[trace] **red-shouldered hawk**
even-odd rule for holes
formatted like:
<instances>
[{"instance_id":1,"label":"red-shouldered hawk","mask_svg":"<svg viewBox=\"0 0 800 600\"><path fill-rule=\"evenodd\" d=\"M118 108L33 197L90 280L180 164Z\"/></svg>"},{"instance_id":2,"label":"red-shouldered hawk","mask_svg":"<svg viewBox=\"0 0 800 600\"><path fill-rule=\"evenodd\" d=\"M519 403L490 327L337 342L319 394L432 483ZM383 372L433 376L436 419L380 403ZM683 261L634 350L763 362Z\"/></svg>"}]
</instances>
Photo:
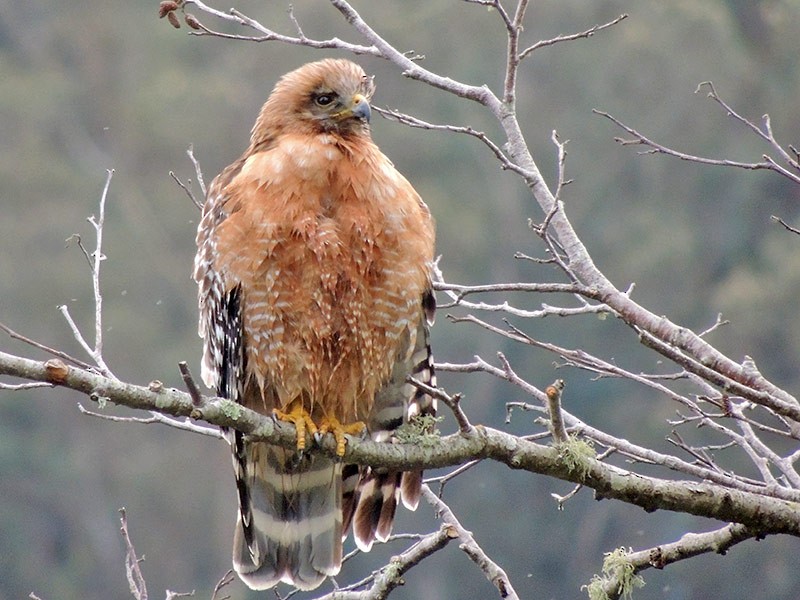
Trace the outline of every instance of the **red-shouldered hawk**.
<instances>
[{"instance_id":1,"label":"red-shouldered hawk","mask_svg":"<svg viewBox=\"0 0 800 600\"><path fill-rule=\"evenodd\" d=\"M211 182L198 233L194 277L199 286L199 333L204 339L202 379L220 395L262 413L295 423L298 430L297 452L250 440L236 430L230 434L240 508L234 538L233 565L250 588L266 589L281 581L309 590L340 570L343 538L352 520L356 543L364 550L390 534L398 498L413 510L420 496L421 472L399 472L358 467L305 448L305 431L335 434L340 457L345 452L344 435L365 428L374 440L392 442L395 429L415 415L435 413L435 400L406 381L409 375L435 385L428 330L435 306L430 282L435 230L429 210L412 187L371 140L368 124L373 83L360 67L350 61L328 59L306 65L281 77L257 118L248 150Z\"/></svg>"}]
</instances>

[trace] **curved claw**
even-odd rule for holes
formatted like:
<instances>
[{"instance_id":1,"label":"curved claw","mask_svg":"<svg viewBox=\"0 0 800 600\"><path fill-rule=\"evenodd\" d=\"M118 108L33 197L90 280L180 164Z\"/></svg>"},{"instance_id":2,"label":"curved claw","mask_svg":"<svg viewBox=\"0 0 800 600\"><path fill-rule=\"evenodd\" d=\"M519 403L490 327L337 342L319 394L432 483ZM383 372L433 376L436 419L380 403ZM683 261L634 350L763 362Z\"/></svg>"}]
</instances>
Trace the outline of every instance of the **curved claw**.
<instances>
[{"instance_id":1,"label":"curved claw","mask_svg":"<svg viewBox=\"0 0 800 600\"><path fill-rule=\"evenodd\" d=\"M346 442L345 435L358 435L367 428L364 422L358 421L347 424L343 424L334 417L325 416L322 421L319 427L319 434L332 433L336 441L336 453L337 457L341 457L345 454Z\"/></svg>"},{"instance_id":2,"label":"curved claw","mask_svg":"<svg viewBox=\"0 0 800 600\"><path fill-rule=\"evenodd\" d=\"M287 411L277 409L273 409L273 416L277 419L282 421L291 423L295 426L297 439L296 448L298 452L302 452L306 447L306 432L315 437L318 433L319 429L312 419L311 416L299 402L295 402L290 404Z\"/></svg>"}]
</instances>

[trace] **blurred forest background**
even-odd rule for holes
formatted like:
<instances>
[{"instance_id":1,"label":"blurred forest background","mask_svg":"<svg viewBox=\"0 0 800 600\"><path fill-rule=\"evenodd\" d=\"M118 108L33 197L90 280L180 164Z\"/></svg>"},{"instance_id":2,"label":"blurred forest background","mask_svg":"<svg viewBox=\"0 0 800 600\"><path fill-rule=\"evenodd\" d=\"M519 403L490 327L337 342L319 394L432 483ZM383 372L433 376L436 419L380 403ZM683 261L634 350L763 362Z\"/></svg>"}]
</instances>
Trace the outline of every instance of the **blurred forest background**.
<instances>
[{"instance_id":1,"label":"blurred forest background","mask_svg":"<svg viewBox=\"0 0 800 600\"><path fill-rule=\"evenodd\" d=\"M635 282L635 298L649 309L699 331L712 325L719 311L732 322L710 340L736 360L750 353L766 375L790 391L800 388L800 320L796 318L800 281L800 240L769 220L772 213L796 224L800 190L774 174L707 167L663 157L643 156L612 141L620 132L590 109L605 109L659 142L696 154L756 162L768 148L695 89L707 79L738 112L755 120L767 112L782 143L800 143L800 3L796 0L551 0L532 3L526 27L527 43L585 29L629 12L624 23L589 39L540 50L522 69L519 113L535 157L553 184L556 176L552 129L569 141L567 212L599 266L622 289ZM85 218L96 212L107 169L115 169L107 209L104 275L106 361L120 378L142 384L157 379L180 388L177 362L186 359L199 374L195 290L190 278L198 211L167 174L195 178L185 151L191 143L208 181L245 148L251 124L279 74L328 54L302 48L191 37L156 18L157 1L0 1L0 321L32 338L81 355L57 307L65 303L89 336L94 323L89 266L69 236L79 232L91 249L93 230ZM127 598L118 508L127 507L130 530L153 598L168 588L205 598L228 567L236 501L228 451L222 442L158 426L114 424L78 414L76 395L62 389L0 394L0 600L26 598L31 591L44 600ZM714 525L688 515L646 512L613 501L597 502L584 490L558 511L550 493L567 493L571 485L485 463L451 483L444 497L490 555L506 568L518 592L528 598L573 599L601 566L603 553L620 546L644 548ZM525 222L543 218L516 177L500 171L493 157L472 138L415 130L375 117L372 135L430 205L438 221L438 248L448 282L551 281L557 272L512 260L514 251L541 256L542 247ZM434 329L434 351L439 361L455 362L505 351L517 371L542 387L558 376L566 379L565 406L589 423L646 446L663 447L673 407L631 385L553 368L553 355L518 348L467 324L451 324L441 314ZM354 6L394 45L426 55L426 67L458 79L500 88L505 40L500 21L480 6L445 0L354 1ZM647 586L635 594L638 599L798 598L797 540L784 537L738 545L725 557L705 556L645 574ZM377 80L376 102L436 122L471 125L492 135L499 130L477 106L411 82L377 59L356 58ZM631 369L656 369L657 361L622 324L584 317L526 324L538 338L592 351ZM414 569L393 599L495 597L496 593L454 546ZM518 391L482 375L440 378L448 390L465 392L465 409L474 421L502 428L505 401L522 400ZM295 13L310 37L340 37L361 43L325 1L296 0ZM265 24L292 34L285 1L225 0ZM397 542L347 563L340 579L348 582L366 574L405 546ZM400 516L397 530L430 531L436 524L428 505ZM33 350L2 335L0 349L31 355ZM531 417L517 414L509 427L516 432L532 431ZM228 590L236 600L257 597L237 581ZM518 303L534 309L547 297L527 296ZM441 429L455 429L449 414Z\"/></svg>"}]
</instances>

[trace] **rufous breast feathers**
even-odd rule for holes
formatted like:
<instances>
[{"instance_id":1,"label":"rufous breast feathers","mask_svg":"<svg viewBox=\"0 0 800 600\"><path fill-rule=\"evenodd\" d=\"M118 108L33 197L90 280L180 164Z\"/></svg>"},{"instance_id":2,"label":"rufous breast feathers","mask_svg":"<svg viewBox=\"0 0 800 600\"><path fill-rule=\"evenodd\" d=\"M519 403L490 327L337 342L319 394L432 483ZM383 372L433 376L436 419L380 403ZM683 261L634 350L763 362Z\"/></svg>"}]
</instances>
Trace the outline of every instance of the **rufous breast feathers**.
<instances>
[{"instance_id":1,"label":"rufous breast feathers","mask_svg":"<svg viewBox=\"0 0 800 600\"><path fill-rule=\"evenodd\" d=\"M427 209L411 186L369 140L360 139L357 146L330 134L311 137L285 135L273 148L250 156L224 190L226 219L218 226L217 263L230 286L242 285L247 373L262 388L273 387L282 406L300 396L332 413L338 418L348 421L365 418L375 393L388 376L399 351L414 347L413 338L422 315L420 299L429 285L429 271L433 253L433 224Z\"/></svg>"}]
</instances>

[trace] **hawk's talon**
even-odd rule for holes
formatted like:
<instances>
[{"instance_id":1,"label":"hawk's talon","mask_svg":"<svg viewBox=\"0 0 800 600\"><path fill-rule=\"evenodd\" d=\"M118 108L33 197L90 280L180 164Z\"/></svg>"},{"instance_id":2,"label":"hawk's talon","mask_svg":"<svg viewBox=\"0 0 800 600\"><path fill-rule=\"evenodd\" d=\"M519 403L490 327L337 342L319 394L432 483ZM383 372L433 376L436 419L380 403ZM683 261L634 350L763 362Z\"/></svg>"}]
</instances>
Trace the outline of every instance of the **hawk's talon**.
<instances>
[{"instance_id":1,"label":"hawk's talon","mask_svg":"<svg viewBox=\"0 0 800 600\"><path fill-rule=\"evenodd\" d=\"M318 435L319 429L312 419L311 416L299 402L294 402L289 405L288 410L273 409L273 416L278 420L291 423L296 427L296 450L301 453L306 449L306 435L307 431L314 439Z\"/></svg>"},{"instance_id":2,"label":"hawk's talon","mask_svg":"<svg viewBox=\"0 0 800 600\"><path fill-rule=\"evenodd\" d=\"M347 424L343 424L334 417L327 416L323 418L319 428L319 434L332 433L336 441L336 457L339 458L343 457L346 447L346 442L345 435L356 435L360 434L366 430L365 422L357 421Z\"/></svg>"}]
</instances>

